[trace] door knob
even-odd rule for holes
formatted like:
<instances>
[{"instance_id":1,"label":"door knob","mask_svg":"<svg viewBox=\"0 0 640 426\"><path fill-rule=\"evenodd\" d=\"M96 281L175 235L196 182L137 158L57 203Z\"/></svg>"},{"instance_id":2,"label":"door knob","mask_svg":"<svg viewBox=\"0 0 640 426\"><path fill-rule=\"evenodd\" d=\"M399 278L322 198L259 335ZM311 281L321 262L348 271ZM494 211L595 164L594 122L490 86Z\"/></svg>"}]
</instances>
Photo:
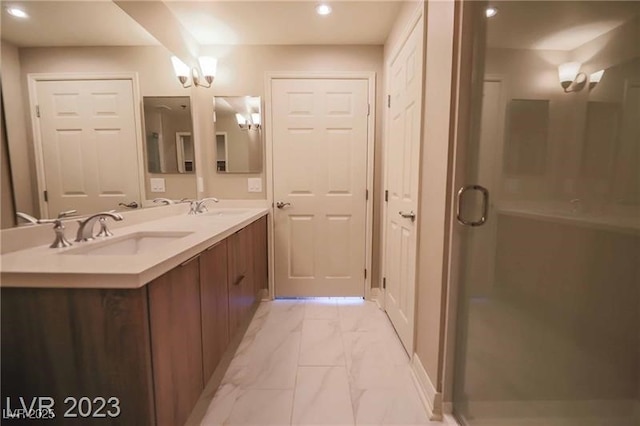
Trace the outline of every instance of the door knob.
<instances>
[{"instance_id":1,"label":"door knob","mask_svg":"<svg viewBox=\"0 0 640 426\"><path fill-rule=\"evenodd\" d=\"M407 213L400 211L399 213L403 218L407 218L411 220L412 222L415 221L416 215L413 211L411 211L408 213Z\"/></svg>"},{"instance_id":2,"label":"door knob","mask_svg":"<svg viewBox=\"0 0 640 426\"><path fill-rule=\"evenodd\" d=\"M280 209L282 209L286 206L291 206L291 204L287 202L287 203L280 201L279 200L276 204L276 207Z\"/></svg>"}]
</instances>

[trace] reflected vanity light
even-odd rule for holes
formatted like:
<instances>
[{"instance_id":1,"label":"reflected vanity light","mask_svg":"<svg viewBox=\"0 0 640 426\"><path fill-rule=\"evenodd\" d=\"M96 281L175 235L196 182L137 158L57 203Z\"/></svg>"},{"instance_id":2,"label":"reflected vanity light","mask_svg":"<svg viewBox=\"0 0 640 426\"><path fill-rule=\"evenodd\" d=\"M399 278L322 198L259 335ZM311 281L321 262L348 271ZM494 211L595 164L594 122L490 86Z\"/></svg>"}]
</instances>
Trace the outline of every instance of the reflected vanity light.
<instances>
[{"instance_id":1,"label":"reflected vanity light","mask_svg":"<svg viewBox=\"0 0 640 426\"><path fill-rule=\"evenodd\" d=\"M204 56L198 58L200 71L202 73L205 83L200 80L198 68L191 69L182 61L177 56L172 56L171 59L176 76L184 88L188 88L194 85L197 87L210 88L215 77L217 69L217 62L216 58ZM193 83L188 83L190 78Z\"/></svg>"},{"instance_id":2,"label":"reflected vanity light","mask_svg":"<svg viewBox=\"0 0 640 426\"><path fill-rule=\"evenodd\" d=\"M489 18L496 16L498 12L498 9L490 6L485 9L485 15L488 19Z\"/></svg>"},{"instance_id":3,"label":"reflected vanity light","mask_svg":"<svg viewBox=\"0 0 640 426\"><path fill-rule=\"evenodd\" d=\"M236 113L236 120L241 130L257 130L261 128L260 117L260 113L251 113L251 120L248 119L243 115L239 113Z\"/></svg>"},{"instance_id":4,"label":"reflected vanity light","mask_svg":"<svg viewBox=\"0 0 640 426\"><path fill-rule=\"evenodd\" d=\"M325 16L331 14L332 10L331 6L325 3L321 4L319 4L316 8L316 12L318 15Z\"/></svg>"},{"instance_id":5,"label":"reflected vanity light","mask_svg":"<svg viewBox=\"0 0 640 426\"><path fill-rule=\"evenodd\" d=\"M586 74L580 71L581 63L577 62L569 62L561 64L558 68L558 71L560 83L565 93L577 92L583 89L587 80Z\"/></svg>"}]
</instances>

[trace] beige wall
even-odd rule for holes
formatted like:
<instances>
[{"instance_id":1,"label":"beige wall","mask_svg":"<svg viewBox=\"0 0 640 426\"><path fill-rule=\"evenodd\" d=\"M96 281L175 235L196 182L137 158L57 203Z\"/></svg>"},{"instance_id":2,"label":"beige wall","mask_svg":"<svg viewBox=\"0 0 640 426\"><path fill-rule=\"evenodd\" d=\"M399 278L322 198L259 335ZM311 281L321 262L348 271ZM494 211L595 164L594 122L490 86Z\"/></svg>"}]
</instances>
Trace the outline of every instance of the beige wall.
<instances>
[{"instance_id":1,"label":"beige wall","mask_svg":"<svg viewBox=\"0 0 640 426\"><path fill-rule=\"evenodd\" d=\"M447 246L447 224L448 210L447 187L450 135L451 85L453 62L454 0L428 2L426 17L426 33L425 94L423 130L423 140L421 164L417 277L416 330L416 346L415 351L435 388L439 393L442 389L443 336L446 281L445 270Z\"/></svg>"}]
</instances>

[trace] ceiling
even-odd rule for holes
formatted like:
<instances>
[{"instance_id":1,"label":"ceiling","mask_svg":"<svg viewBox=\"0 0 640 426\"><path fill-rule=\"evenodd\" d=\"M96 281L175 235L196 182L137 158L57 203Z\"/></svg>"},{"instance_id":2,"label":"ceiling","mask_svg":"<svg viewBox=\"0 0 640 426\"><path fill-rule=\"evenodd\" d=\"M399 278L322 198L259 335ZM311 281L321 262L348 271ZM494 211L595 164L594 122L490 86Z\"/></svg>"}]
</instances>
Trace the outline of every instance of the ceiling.
<instances>
[{"instance_id":1,"label":"ceiling","mask_svg":"<svg viewBox=\"0 0 640 426\"><path fill-rule=\"evenodd\" d=\"M498 9L498 14L488 20L487 36L489 47L546 50L572 50L608 32L640 14L640 1L506 1L494 0L489 3Z\"/></svg>"},{"instance_id":2,"label":"ceiling","mask_svg":"<svg viewBox=\"0 0 640 426\"><path fill-rule=\"evenodd\" d=\"M164 2L180 24L190 32L200 45L219 44L244 44L253 45L276 44L364 44L383 45L399 10L401 1L331 1L334 13L323 18L315 13L316 1L170 1ZM2 38L20 47L87 46L118 46L159 45L158 41L132 18L113 2L104 0L64 1L2 0L2 20L0 30ZM30 14L30 19L20 20L9 16L4 9L9 5L19 5Z\"/></svg>"}]
</instances>

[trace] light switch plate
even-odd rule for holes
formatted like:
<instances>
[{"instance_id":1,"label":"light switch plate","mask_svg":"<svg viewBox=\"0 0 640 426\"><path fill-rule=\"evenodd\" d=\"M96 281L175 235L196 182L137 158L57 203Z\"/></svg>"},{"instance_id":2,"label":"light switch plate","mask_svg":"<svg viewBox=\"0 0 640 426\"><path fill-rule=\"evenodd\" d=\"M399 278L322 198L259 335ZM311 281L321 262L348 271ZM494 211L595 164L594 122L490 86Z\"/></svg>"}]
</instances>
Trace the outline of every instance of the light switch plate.
<instances>
[{"instance_id":1,"label":"light switch plate","mask_svg":"<svg viewBox=\"0 0 640 426\"><path fill-rule=\"evenodd\" d=\"M161 192L165 192L165 179L163 178L151 178L150 181L151 192L155 192L156 193Z\"/></svg>"},{"instance_id":2,"label":"light switch plate","mask_svg":"<svg viewBox=\"0 0 640 426\"><path fill-rule=\"evenodd\" d=\"M258 192L256 193L262 192L262 179L260 178L248 178L248 192Z\"/></svg>"}]
</instances>

